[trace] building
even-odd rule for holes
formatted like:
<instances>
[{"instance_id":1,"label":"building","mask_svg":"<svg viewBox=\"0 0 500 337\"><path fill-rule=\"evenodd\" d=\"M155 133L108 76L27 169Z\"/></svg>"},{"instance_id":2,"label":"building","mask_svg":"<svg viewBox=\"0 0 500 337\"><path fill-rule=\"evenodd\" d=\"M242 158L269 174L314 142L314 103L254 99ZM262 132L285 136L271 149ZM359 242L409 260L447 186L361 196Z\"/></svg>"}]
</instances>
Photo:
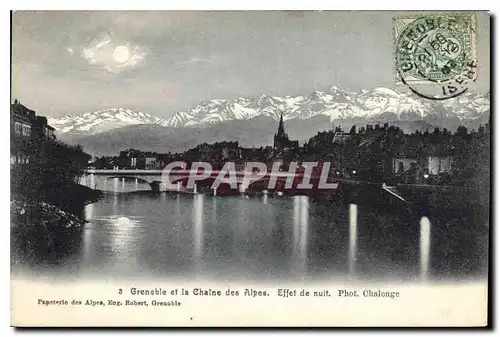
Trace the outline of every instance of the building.
<instances>
[{"instance_id":1,"label":"building","mask_svg":"<svg viewBox=\"0 0 500 337\"><path fill-rule=\"evenodd\" d=\"M23 105L16 99L11 106L11 135L15 137L19 136L28 138L33 137L45 139L55 139L54 129L52 126L48 125L47 118L42 116L36 116L35 111L29 109Z\"/></svg>"},{"instance_id":2,"label":"building","mask_svg":"<svg viewBox=\"0 0 500 337\"><path fill-rule=\"evenodd\" d=\"M18 100L15 100L11 107L11 136L19 136L28 138L31 136L31 132L33 121L36 117L35 115L35 111L31 110L20 104Z\"/></svg>"},{"instance_id":3,"label":"building","mask_svg":"<svg viewBox=\"0 0 500 337\"><path fill-rule=\"evenodd\" d=\"M342 144L346 142L347 140L352 138L353 136L352 134L343 132L344 131L336 131L333 138L332 143Z\"/></svg>"},{"instance_id":4,"label":"building","mask_svg":"<svg viewBox=\"0 0 500 337\"><path fill-rule=\"evenodd\" d=\"M155 157L146 157L145 160L145 169L148 170L155 170L162 169L164 165L164 164L162 160L159 160Z\"/></svg>"},{"instance_id":5,"label":"building","mask_svg":"<svg viewBox=\"0 0 500 337\"><path fill-rule=\"evenodd\" d=\"M429 174L432 175L437 175L442 173L446 173L451 174L452 172L452 165L453 161L451 156L441 157L430 156L427 160L427 169Z\"/></svg>"},{"instance_id":6,"label":"building","mask_svg":"<svg viewBox=\"0 0 500 337\"><path fill-rule=\"evenodd\" d=\"M436 156L429 156L421 159L402 157L397 157L393 159L393 173L398 174L402 174L406 172L414 165L420 170L430 175L436 175L444 173L452 174L452 165L453 161L451 156L440 157Z\"/></svg>"},{"instance_id":7,"label":"building","mask_svg":"<svg viewBox=\"0 0 500 337\"><path fill-rule=\"evenodd\" d=\"M146 157L145 160L145 169L150 170L156 169L157 162L155 157Z\"/></svg>"},{"instance_id":8,"label":"building","mask_svg":"<svg viewBox=\"0 0 500 337\"><path fill-rule=\"evenodd\" d=\"M409 170L413 163L413 165L417 165L418 160L415 158L399 157L395 157L397 158L393 158L393 173L398 174L403 174Z\"/></svg>"},{"instance_id":9,"label":"building","mask_svg":"<svg viewBox=\"0 0 500 337\"><path fill-rule=\"evenodd\" d=\"M11 106L10 116L11 132L11 164L29 164L33 144L38 144L44 140L51 140L55 139L54 128L48 125L46 117L36 115L35 111L32 110L23 105L16 99Z\"/></svg>"},{"instance_id":10,"label":"building","mask_svg":"<svg viewBox=\"0 0 500 337\"><path fill-rule=\"evenodd\" d=\"M392 171L395 176L400 177L403 182L412 183L424 183L444 181L443 179L447 179L452 173L452 166L453 162L450 156L439 157L437 156L427 156L422 158L397 157L393 159L393 164Z\"/></svg>"},{"instance_id":11,"label":"building","mask_svg":"<svg viewBox=\"0 0 500 337\"><path fill-rule=\"evenodd\" d=\"M48 139L55 139L55 132L54 134L55 129L47 123L47 118L42 116L36 116L32 123L33 135L37 137Z\"/></svg>"},{"instance_id":12,"label":"building","mask_svg":"<svg viewBox=\"0 0 500 337\"><path fill-rule=\"evenodd\" d=\"M283 115L281 114L277 132L274 136L274 148L275 152L279 155L291 150L296 150L300 147L298 141L291 141L285 131L283 117Z\"/></svg>"}]
</instances>

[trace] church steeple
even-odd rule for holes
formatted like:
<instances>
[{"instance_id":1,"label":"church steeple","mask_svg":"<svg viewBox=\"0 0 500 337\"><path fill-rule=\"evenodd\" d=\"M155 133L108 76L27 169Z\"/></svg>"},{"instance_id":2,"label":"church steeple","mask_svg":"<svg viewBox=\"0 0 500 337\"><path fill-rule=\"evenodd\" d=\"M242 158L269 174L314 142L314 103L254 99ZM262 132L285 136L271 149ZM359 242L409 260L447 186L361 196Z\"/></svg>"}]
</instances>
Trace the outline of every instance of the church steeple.
<instances>
[{"instance_id":1,"label":"church steeple","mask_svg":"<svg viewBox=\"0 0 500 337\"><path fill-rule=\"evenodd\" d=\"M277 132L274 136L274 148L277 153L278 156L282 156L284 152L288 151L291 149L298 149L298 141L290 141L287 134L286 134L284 126L283 114L282 111L280 114L280 118Z\"/></svg>"},{"instance_id":2,"label":"church steeple","mask_svg":"<svg viewBox=\"0 0 500 337\"><path fill-rule=\"evenodd\" d=\"M285 136L284 124L283 120L283 116L282 112L281 112L277 135L278 137L282 137Z\"/></svg>"}]
</instances>

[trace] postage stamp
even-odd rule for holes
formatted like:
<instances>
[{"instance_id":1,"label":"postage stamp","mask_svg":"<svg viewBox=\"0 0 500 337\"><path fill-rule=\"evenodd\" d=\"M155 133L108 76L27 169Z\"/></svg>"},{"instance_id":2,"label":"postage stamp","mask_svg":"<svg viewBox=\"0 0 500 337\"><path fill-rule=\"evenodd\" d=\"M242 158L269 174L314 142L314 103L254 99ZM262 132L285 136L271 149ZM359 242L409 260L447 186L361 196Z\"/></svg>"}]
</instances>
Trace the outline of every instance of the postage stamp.
<instances>
[{"instance_id":1,"label":"postage stamp","mask_svg":"<svg viewBox=\"0 0 500 337\"><path fill-rule=\"evenodd\" d=\"M405 85L417 94L426 98L439 100L455 97L468 90L468 85L477 80L476 35L476 22L474 14L466 13L441 13L437 14L426 14L415 16L398 16L393 18L394 56L394 70L397 83Z\"/></svg>"}]
</instances>

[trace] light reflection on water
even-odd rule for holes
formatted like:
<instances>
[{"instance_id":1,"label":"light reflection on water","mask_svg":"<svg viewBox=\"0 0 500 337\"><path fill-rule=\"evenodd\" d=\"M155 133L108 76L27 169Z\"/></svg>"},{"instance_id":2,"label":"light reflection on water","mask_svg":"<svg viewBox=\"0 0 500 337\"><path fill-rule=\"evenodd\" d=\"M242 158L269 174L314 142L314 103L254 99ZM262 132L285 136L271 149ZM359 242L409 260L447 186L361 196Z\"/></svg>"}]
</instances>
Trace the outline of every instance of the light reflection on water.
<instances>
[{"instance_id":1,"label":"light reflection on water","mask_svg":"<svg viewBox=\"0 0 500 337\"><path fill-rule=\"evenodd\" d=\"M428 277L429 267L430 243L430 235L431 231L430 226L431 226L430 222L428 218L424 216L420 221L420 268L421 278L424 282Z\"/></svg>"},{"instance_id":2,"label":"light reflection on water","mask_svg":"<svg viewBox=\"0 0 500 337\"><path fill-rule=\"evenodd\" d=\"M349 274L352 278L355 274L356 262L356 255L357 233L357 205L351 203L349 206Z\"/></svg>"},{"instance_id":3,"label":"light reflection on water","mask_svg":"<svg viewBox=\"0 0 500 337\"><path fill-rule=\"evenodd\" d=\"M309 199L305 196L293 196L294 210L294 229L293 234L294 250L296 261L296 271L298 277L305 277L307 273L307 234L309 222Z\"/></svg>"},{"instance_id":4,"label":"light reflection on water","mask_svg":"<svg viewBox=\"0 0 500 337\"><path fill-rule=\"evenodd\" d=\"M487 269L487 235L470 227L479 222L471 219L466 227L455 219L434 220L430 217L383 214L353 204L340 207L316 202L304 196L276 198L216 197L209 195L189 195L141 193L113 193L96 203L85 206L85 216L88 221L82 233L80 246L55 261L45 259L45 271L66 275L91 275L119 277L188 277L226 279L323 279L327 278L386 279L429 279L461 274L471 275L484 274ZM97 184L112 186L116 191L134 189L139 183L135 181L120 182L118 178L101 180L96 179ZM462 246L461 239L470 246Z\"/></svg>"},{"instance_id":5,"label":"light reflection on water","mask_svg":"<svg viewBox=\"0 0 500 337\"><path fill-rule=\"evenodd\" d=\"M204 241L204 236L203 221L204 223L203 214L203 209L204 195L195 195L193 199L193 208L192 215L193 213L194 236L193 253L195 269L196 271L200 271L201 267Z\"/></svg>"}]
</instances>

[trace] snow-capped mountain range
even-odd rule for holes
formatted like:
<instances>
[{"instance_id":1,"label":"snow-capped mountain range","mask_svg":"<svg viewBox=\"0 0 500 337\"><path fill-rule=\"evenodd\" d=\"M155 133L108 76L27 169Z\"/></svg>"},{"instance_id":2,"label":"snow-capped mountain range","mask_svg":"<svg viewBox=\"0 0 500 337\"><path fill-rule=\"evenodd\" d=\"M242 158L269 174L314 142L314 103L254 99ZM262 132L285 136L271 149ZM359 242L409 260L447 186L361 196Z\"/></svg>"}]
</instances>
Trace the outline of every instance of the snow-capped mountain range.
<instances>
[{"instance_id":1,"label":"snow-capped mountain range","mask_svg":"<svg viewBox=\"0 0 500 337\"><path fill-rule=\"evenodd\" d=\"M233 120L246 120L261 116L266 116L277 120L282 112L285 121L295 119L308 119L315 116L322 115L328 117L331 122L348 119L385 120L421 120L427 117L447 118L454 117L464 121L477 119L490 109L490 103L488 97L473 93L468 93L453 99L441 101L431 101L427 99L423 99L414 94L401 93L385 88L377 88L371 91L364 90L359 93L344 91L336 87L331 87L327 92L315 91L308 96L288 96L280 97L263 95L257 98L239 98L232 100L217 100L205 101L191 109L179 112L167 119L158 123L164 126L179 127L208 125Z\"/></svg>"},{"instance_id":2,"label":"snow-capped mountain range","mask_svg":"<svg viewBox=\"0 0 500 337\"><path fill-rule=\"evenodd\" d=\"M146 113L133 111L129 109L114 108L73 115L67 115L57 118L48 117L48 123L55 128L57 132L61 133L80 134L94 134L125 126L147 124L156 124L164 120Z\"/></svg>"},{"instance_id":3,"label":"snow-capped mountain range","mask_svg":"<svg viewBox=\"0 0 500 337\"><path fill-rule=\"evenodd\" d=\"M143 112L137 112L126 109L110 109L75 115L67 115L60 118L49 118L49 123L60 133L85 134L94 134L129 125L150 124L173 128L192 127L203 128L230 121L241 120L249 120L259 117L267 117L277 120L282 113L284 120L306 120L316 116L326 117L330 122L344 124L349 121L363 122L410 121L425 121L435 126L461 125L472 126L488 121L490 106L489 95L468 92L456 98L440 101L433 101L422 98L412 93L402 93L386 88L377 88L370 91L352 92L344 91L334 86L325 91L314 91L308 96L274 96L246 97L229 100L217 99L205 101L190 109L178 112L166 119L159 118Z\"/></svg>"}]
</instances>

